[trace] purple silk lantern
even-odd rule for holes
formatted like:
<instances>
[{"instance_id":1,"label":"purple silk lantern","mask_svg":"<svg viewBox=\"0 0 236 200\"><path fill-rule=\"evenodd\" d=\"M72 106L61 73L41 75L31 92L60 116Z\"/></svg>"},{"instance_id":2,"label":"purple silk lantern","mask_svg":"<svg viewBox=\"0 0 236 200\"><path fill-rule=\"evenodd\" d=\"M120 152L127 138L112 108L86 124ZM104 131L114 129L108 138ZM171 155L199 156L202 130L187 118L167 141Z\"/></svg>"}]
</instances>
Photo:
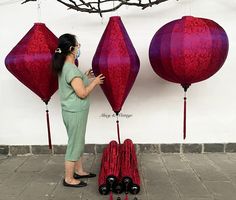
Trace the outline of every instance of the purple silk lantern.
<instances>
[{"instance_id":1,"label":"purple silk lantern","mask_svg":"<svg viewBox=\"0 0 236 200\"><path fill-rule=\"evenodd\" d=\"M152 39L149 50L149 54L150 62L154 71L161 77L164 79L172 82L181 84L185 91L184 104L184 140L186 137L186 91L191 84L197 82L207 79L217 72L222 66L227 56L228 50L228 38L223 28L215 22L209 19L200 18L189 16L185 16L180 19L169 22L158 30Z\"/></svg>"}]
</instances>

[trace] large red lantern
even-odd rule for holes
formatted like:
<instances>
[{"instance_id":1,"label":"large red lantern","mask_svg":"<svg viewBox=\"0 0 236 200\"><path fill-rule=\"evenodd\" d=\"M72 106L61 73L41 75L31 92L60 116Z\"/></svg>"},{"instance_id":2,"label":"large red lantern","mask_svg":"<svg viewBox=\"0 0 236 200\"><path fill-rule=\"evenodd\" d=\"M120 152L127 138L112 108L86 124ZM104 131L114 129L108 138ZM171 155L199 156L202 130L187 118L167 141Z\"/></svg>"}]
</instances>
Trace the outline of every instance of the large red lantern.
<instances>
[{"instance_id":1,"label":"large red lantern","mask_svg":"<svg viewBox=\"0 0 236 200\"><path fill-rule=\"evenodd\" d=\"M5 64L8 70L21 82L27 87L39 96L45 103L47 105L51 97L55 92L58 88L57 76L52 71L51 64L52 56L57 46L58 38L42 23L35 23L34 25L28 32L20 41L10 52L7 56L5 60ZM51 140L49 124L49 120L48 109L46 109L46 113L48 129L49 148L51 149Z\"/></svg>"},{"instance_id":2,"label":"large red lantern","mask_svg":"<svg viewBox=\"0 0 236 200\"><path fill-rule=\"evenodd\" d=\"M228 50L228 39L226 33L222 27L215 22L209 19L200 18L189 16L185 16L180 19L169 22L158 30L152 39L149 50L149 54L150 62L154 71L162 78L172 82L181 84L185 92L191 84L207 79L217 72L222 66L227 56ZM184 102L184 140L186 136L186 95L185 93Z\"/></svg>"},{"instance_id":3,"label":"large red lantern","mask_svg":"<svg viewBox=\"0 0 236 200\"><path fill-rule=\"evenodd\" d=\"M101 72L105 77L104 83L101 87L111 106L114 112L118 115L122 108L122 106L132 87L138 73L140 64L138 56L134 48L126 30L119 16L111 17L105 30L99 43L92 62L92 66L94 73L97 77ZM118 119L117 122L117 129L119 129L118 124ZM120 144L120 138L119 141Z\"/></svg>"}]
</instances>

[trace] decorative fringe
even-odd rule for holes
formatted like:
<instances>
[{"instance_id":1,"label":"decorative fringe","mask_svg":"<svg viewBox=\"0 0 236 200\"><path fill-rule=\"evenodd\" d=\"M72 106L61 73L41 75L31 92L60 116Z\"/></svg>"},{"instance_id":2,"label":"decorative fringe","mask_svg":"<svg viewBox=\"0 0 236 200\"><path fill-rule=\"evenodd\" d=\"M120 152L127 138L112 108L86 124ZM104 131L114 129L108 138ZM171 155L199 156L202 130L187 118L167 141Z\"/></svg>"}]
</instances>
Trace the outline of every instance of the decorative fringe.
<instances>
[{"instance_id":1,"label":"decorative fringe","mask_svg":"<svg viewBox=\"0 0 236 200\"><path fill-rule=\"evenodd\" d=\"M186 136L186 99L187 99L185 95L184 100L184 114L183 127L183 137L185 140Z\"/></svg>"},{"instance_id":2,"label":"decorative fringe","mask_svg":"<svg viewBox=\"0 0 236 200\"><path fill-rule=\"evenodd\" d=\"M47 123L48 137L49 149L51 150L52 149L51 138L50 126L49 117L49 111L47 106L47 102L46 105L46 115Z\"/></svg>"},{"instance_id":3,"label":"decorative fringe","mask_svg":"<svg viewBox=\"0 0 236 200\"><path fill-rule=\"evenodd\" d=\"M119 125L118 114L117 116L117 122L116 120L117 126L117 130L118 140L119 144L121 144L120 139L120 132Z\"/></svg>"},{"instance_id":4,"label":"decorative fringe","mask_svg":"<svg viewBox=\"0 0 236 200\"><path fill-rule=\"evenodd\" d=\"M112 191L110 191L110 195L109 200L113 200L113 196Z\"/></svg>"}]
</instances>

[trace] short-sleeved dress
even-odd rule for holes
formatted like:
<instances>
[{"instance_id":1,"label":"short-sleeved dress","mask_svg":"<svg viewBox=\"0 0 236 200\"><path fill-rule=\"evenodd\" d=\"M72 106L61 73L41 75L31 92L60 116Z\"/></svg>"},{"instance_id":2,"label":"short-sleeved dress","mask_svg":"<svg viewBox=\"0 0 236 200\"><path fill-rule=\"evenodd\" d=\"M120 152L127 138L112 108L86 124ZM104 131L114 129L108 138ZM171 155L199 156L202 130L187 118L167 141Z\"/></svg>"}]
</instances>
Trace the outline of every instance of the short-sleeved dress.
<instances>
[{"instance_id":1,"label":"short-sleeved dress","mask_svg":"<svg viewBox=\"0 0 236 200\"><path fill-rule=\"evenodd\" d=\"M67 130L68 138L67 150L66 151L65 160L71 161L75 161L79 160L82 155L84 151L85 139L86 126L87 122L89 107L90 105L88 97L82 99L78 96L76 94L74 90L71 85L71 81L76 77L81 78L86 87L89 83L87 76L82 73L73 63L65 62L61 73L58 80L59 84L59 93L61 104L63 121Z\"/></svg>"}]
</instances>

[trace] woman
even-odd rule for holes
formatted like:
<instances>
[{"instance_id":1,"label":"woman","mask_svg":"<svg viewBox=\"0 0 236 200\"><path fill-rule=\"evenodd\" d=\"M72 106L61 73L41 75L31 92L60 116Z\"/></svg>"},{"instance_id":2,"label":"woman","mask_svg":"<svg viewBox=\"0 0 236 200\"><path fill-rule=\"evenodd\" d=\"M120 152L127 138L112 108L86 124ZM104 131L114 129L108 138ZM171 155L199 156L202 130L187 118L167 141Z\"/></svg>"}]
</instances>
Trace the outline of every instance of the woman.
<instances>
[{"instance_id":1,"label":"woman","mask_svg":"<svg viewBox=\"0 0 236 200\"><path fill-rule=\"evenodd\" d=\"M80 45L77 41L76 36L71 34L65 34L59 37L58 46L53 57L53 70L58 74L59 92L62 110L62 115L65 126L67 131L68 137L68 141L66 153L65 158L65 178L63 181L63 186L74 187L83 187L88 184L78 179L83 178L91 178L97 176L92 173L88 173L84 171L82 163L82 155L84 150L86 126L89 108L90 102L89 104L88 96L93 90L96 86L103 83L105 77L101 74L95 78L89 83L88 77L94 77L91 69L84 74L77 68L75 64L75 60L79 57L80 53Z\"/></svg>"}]
</instances>

